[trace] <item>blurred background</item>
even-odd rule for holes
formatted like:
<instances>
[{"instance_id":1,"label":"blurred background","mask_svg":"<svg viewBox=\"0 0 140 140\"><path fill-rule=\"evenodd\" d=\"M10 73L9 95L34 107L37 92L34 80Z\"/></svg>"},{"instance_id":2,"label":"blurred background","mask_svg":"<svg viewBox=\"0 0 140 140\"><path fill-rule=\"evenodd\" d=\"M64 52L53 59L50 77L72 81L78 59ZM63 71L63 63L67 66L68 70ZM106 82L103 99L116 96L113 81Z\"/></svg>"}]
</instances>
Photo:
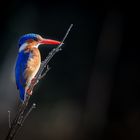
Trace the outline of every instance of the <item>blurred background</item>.
<instances>
[{"instance_id":1,"label":"blurred background","mask_svg":"<svg viewBox=\"0 0 140 140\"><path fill-rule=\"evenodd\" d=\"M37 107L30 115L19 132L15 140L63 140L102 140L106 139L111 140L140 140L140 97L139 90L140 80L139 71L140 71L139 64L140 57L138 45L134 45L136 39L132 39L137 35L132 32L137 30L136 21L134 17L135 14L131 4L127 5L119 1L112 2L108 0L104 2L99 0L98 2L82 1L72 1L26 0L22 1L16 0L11 1L0 1L0 25L1 29L0 38L0 140L4 139L8 131L8 110L11 110L11 119L14 118L19 102L19 96L14 79L14 67L18 51L17 44L20 36L27 33L36 33L51 39L61 40L72 22L74 25L63 46L63 51L59 52L50 62L51 69L44 79L35 87L34 93L31 99L31 103L36 103ZM40 51L42 56L42 60L45 58L52 47L40 46Z\"/></svg>"}]
</instances>

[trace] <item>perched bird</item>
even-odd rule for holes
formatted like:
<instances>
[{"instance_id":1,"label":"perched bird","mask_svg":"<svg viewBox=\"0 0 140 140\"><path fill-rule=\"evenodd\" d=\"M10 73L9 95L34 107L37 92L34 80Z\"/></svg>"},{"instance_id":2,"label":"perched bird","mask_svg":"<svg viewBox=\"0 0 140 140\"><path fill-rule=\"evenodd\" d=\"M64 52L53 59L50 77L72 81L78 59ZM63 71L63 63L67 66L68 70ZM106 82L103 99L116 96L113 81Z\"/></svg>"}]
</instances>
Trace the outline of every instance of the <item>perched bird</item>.
<instances>
[{"instance_id":1,"label":"perched bird","mask_svg":"<svg viewBox=\"0 0 140 140\"><path fill-rule=\"evenodd\" d=\"M28 34L26 34L22 36L19 40L19 42L18 46L19 50L17 59L15 69L15 76L17 88L19 90L20 96L20 98L23 102L25 98L25 94L32 94L31 92L27 92L28 89L27 89L31 82L33 78L34 78L40 67L41 61L41 57L40 52L38 48L39 45L44 44L48 44L57 45L61 43L61 42L55 40L47 39L42 38L40 35L32 33Z\"/></svg>"}]
</instances>

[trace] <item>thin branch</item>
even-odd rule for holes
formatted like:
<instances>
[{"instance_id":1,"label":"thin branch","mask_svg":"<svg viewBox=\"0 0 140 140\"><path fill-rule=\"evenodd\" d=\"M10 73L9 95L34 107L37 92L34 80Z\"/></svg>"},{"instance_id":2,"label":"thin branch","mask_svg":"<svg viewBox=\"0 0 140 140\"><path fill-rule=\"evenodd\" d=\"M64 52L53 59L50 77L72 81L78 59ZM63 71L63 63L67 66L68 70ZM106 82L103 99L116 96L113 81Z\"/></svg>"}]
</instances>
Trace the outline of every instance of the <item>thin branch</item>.
<instances>
[{"instance_id":1,"label":"thin branch","mask_svg":"<svg viewBox=\"0 0 140 140\"><path fill-rule=\"evenodd\" d=\"M23 114L28 104L30 97L31 96L27 95L26 98L25 102L22 103L19 108L16 116L12 123L7 136L5 140L13 140L17 133L19 128L21 127L21 123L23 119Z\"/></svg>"},{"instance_id":2,"label":"thin branch","mask_svg":"<svg viewBox=\"0 0 140 140\"><path fill-rule=\"evenodd\" d=\"M61 46L65 43L64 42L68 35L73 25L74 24L71 24L66 33L63 39L62 40L60 45L58 45L58 47L53 49L48 55L44 61L42 61L42 63L38 72L35 77L37 79L39 79L37 78L41 76L44 69L52 58L56 53L62 50Z\"/></svg>"},{"instance_id":3,"label":"thin branch","mask_svg":"<svg viewBox=\"0 0 140 140\"><path fill-rule=\"evenodd\" d=\"M50 69L49 65L47 65L47 69L46 70L39 78L40 81L43 77L45 77L48 72L51 68Z\"/></svg>"},{"instance_id":4,"label":"thin branch","mask_svg":"<svg viewBox=\"0 0 140 140\"><path fill-rule=\"evenodd\" d=\"M25 111L28 105L30 97L30 95L26 93L25 95L26 95L25 99L22 103L19 108L16 116L12 123L7 136L5 140L13 140L15 137L18 131L21 127L26 119L30 113L35 107L35 104L32 105L32 106L26 114L25 115ZM64 37L61 42L62 43L55 48L56 49L51 50L51 51L48 55L44 61L42 61L40 68L36 75L32 80L29 86L27 91L33 92L33 89L36 84L45 76L50 69L51 68L47 67L47 70L43 73L44 70L47 65L48 67L48 64L49 62L53 57L56 53L62 50L61 46L65 43L64 42L68 35L73 25L74 24L71 24Z\"/></svg>"},{"instance_id":5,"label":"thin branch","mask_svg":"<svg viewBox=\"0 0 140 140\"><path fill-rule=\"evenodd\" d=\"M11 128L11 113L12 112L8 111L8 120L9 128Z\"/></svg>"},{"instance_id":6,"label":"thin branch","mask_svg":"<svg viewBox=\"0 0 140 140\"><path fill-rule=\"evenodd\" d=\"M24 122L27 118L31 112L32 110L36 108L36 104L34 102L33 104L25 115L21 123L22 126Z\"/></svg>"}]
</instances>

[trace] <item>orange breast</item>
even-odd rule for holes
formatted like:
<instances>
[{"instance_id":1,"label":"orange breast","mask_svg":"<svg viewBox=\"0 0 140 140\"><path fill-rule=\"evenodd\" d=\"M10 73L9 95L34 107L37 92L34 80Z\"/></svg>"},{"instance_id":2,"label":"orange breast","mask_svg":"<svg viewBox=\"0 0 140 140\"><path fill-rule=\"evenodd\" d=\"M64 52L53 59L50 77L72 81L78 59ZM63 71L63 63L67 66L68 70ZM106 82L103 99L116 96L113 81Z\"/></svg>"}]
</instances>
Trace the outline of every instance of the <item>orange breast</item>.
<instances>
[{"instance_id":1,"label":"orange breast","mask_svg":"<svg viewBox=\"0 0 140 140\"><path fill-rule=\"evenodd\" d=\"M28 83L29 82L34 78L34 77L38 71L40 67L41 62L41 58L39 50L36 48L31 48L30 50L30 54L28 64L27 62L27 67L24 74L25 74L25 78L27 81L27 85Z\"/></svg>"}]
</instances>

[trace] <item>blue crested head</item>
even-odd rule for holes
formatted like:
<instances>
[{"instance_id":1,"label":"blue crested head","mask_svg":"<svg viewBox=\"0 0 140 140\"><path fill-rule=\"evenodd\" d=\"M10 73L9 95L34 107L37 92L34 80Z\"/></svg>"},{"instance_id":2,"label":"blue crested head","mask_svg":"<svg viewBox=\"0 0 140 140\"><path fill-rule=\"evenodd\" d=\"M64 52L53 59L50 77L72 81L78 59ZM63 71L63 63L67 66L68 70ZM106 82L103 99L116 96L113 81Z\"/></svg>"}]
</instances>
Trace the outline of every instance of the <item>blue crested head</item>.
<instances>
[{"instance_id":1,"label":"blue crested head","mask_svg":"<svg viewBox=\"0 0 140 140\"><path fill-rule=\"evenodd\" d=\"M23 44L28 40L30 39L37 40L39 35L38 34L30 33L28 34L26 34L20 37L19 42L19 46L18 44L19 47Z\"/></svg>"},{"instance_id":2,"label":"blue crested head","mask_svg":"<svg viewBox=\"0 0 140 140\"><path fill-rule=\"evenodd\" d=\"M40 45L42 44L51 45L58 45L62 43L59 41L57 41L55 40L42 38L39 34L29 33L30 34L26 34L20 37L18 45L18 48L22 47L20 46L22 45L29 40L33 40L37 42L39 46Z\"/></svg>"}]
</instances>

